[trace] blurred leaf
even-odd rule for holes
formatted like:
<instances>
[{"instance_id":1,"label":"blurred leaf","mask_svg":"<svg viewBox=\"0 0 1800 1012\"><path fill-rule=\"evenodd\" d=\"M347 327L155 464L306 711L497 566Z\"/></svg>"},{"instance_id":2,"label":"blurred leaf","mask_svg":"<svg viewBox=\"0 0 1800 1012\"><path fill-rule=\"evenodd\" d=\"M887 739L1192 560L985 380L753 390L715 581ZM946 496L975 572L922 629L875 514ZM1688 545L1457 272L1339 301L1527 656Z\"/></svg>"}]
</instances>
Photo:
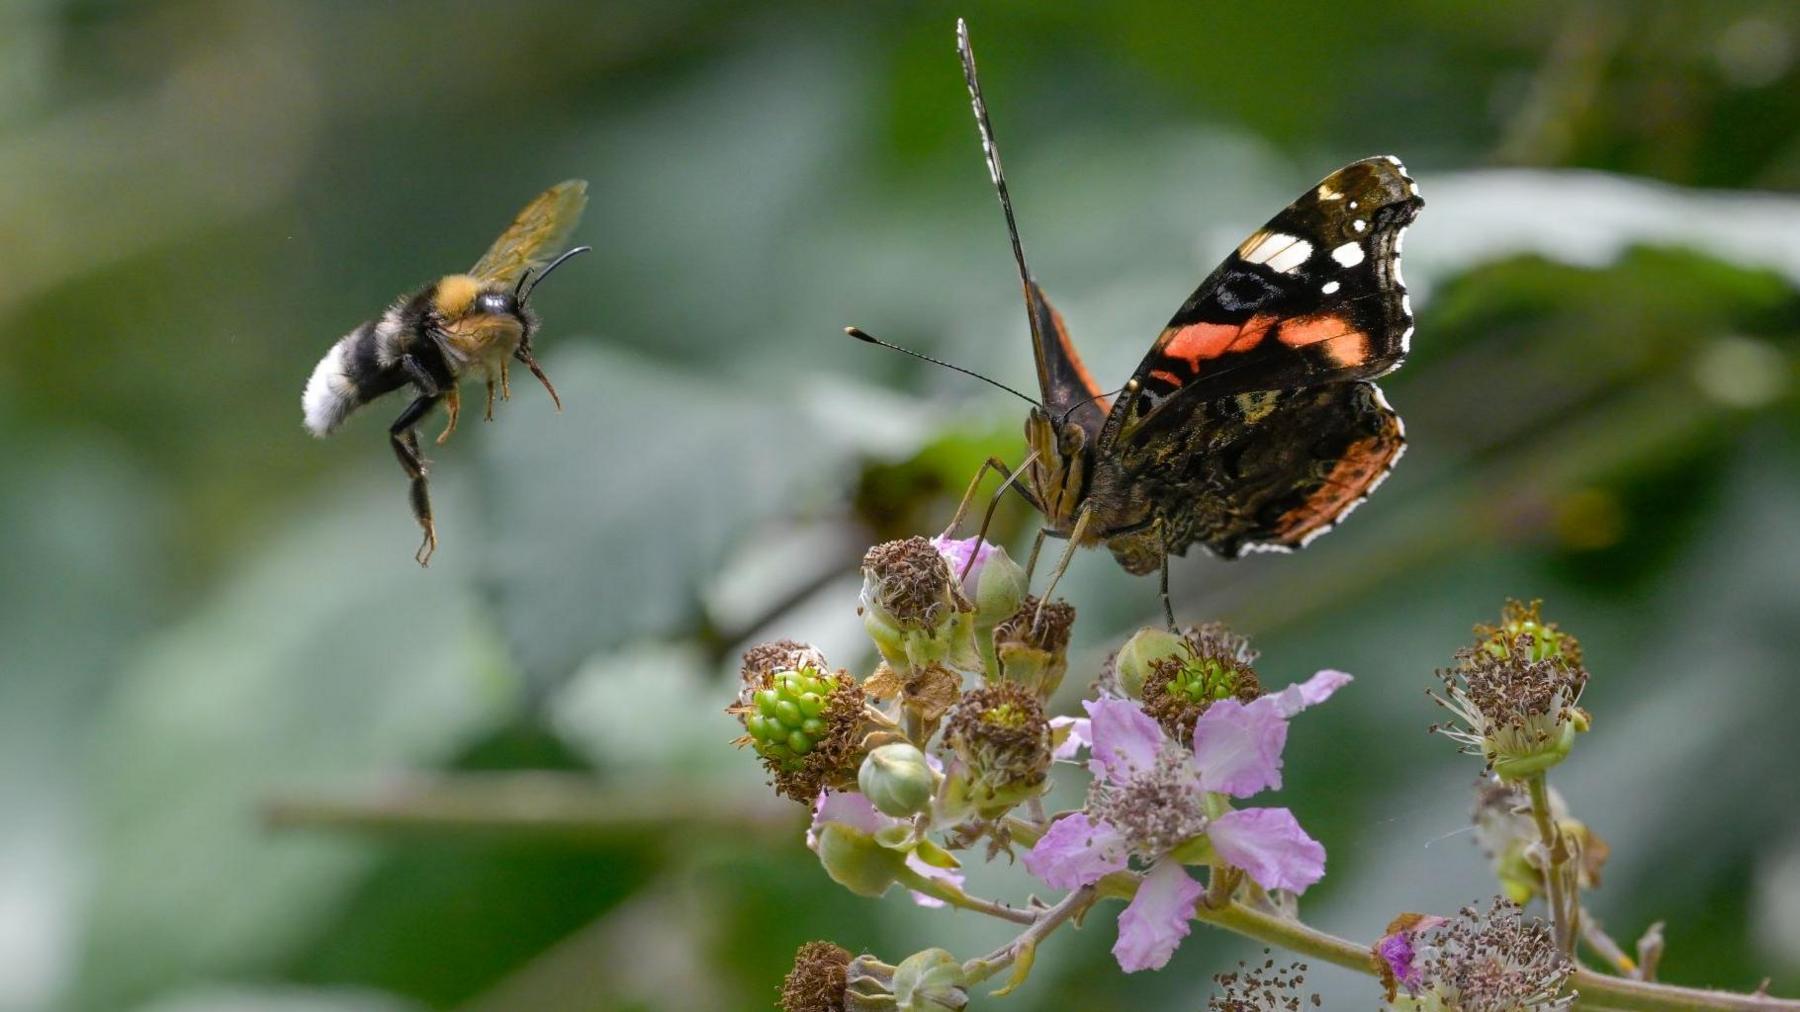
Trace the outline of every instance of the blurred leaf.
<instances>
[{"instance_id":1,"label":"blurred leaf","mask_svg":"<svg viewBox=\"0 0 1800 1012\"><path fill-rule=\"evenodd\" d=\"M431 763L451 757L475 729L496 722L510 701L511 689L451 560L426 572L395 549L385 522L394 504L391 482L322 504L311 520L280 537L191 615L154 638L128 667L100 716L94 768L97 878L93 887L76 1007L110 1009L202 975L243 973L271 966L333 913L374 857L369 847L334 839L266 836L257 823L257 801L272 789L332 783L389 767ZM439 501L459 510L453 484L445 483Z\"/></svg>"},{"instance_id":2,"label":"blurred leaf","mask_svg":"<svg viewBox=\"0 0 1800 1012\"><path fill-rule=\"evenodd\" d=\"M139 1007L136 1012L413 1012L420 1007L393 996L351 988L247 987L209 986L180 992Z\"/></svg>"},{"instance_id":3,"label":"blurred leaf","mask_svg":"<svg viewBox=\"0 0 1800 1012\"><path fill-rule=\"evenodd\" d=\"M699 594L740 536L770 517L801 513L837 483L854 447L844 428L821 414L821 402L807 395L805 379L774 389L739 389L597 347L567 346L547 365L568 409L556 418L535 398L518 413L544 415L499 427L483 447L483 489L490 529L484 583L514 656L540 688L563 681L586 657L634 639L667 636L699 622Z\"/></svg>"}]
</instances>

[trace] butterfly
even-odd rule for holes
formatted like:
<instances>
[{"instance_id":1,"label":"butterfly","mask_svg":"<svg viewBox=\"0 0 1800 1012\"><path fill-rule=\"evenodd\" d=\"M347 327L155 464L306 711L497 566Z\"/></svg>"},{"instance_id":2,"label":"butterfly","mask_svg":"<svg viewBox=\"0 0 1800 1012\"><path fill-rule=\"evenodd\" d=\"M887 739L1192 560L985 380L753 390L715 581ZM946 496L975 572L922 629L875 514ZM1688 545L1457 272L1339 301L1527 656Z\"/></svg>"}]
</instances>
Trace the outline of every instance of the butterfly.
<instances>
[{"instance_id":1,"label":"butterfly","mask_svg":"<svg viewBox=\"0 0 1800 1012\"><path fill-rule=\"evenodd\" d=\"M989 173L999 196L1024 293L1042 400L1025 422L1030 453L1016 473L994 458L978 474L971 493L990 467L1003 473L1045 518L1027 568L1032 569L1046 536L1071 542L1049 583L1053 587L1076 548L1104 544L1133 575L1160 571L1165 611L1174 624L1168 593L1168 559L1196 545L1227 560L1254 551L1295 551L1332 528L1381 483L1405 448L1403 423L1372 380L1400 366L1415 325L1399 267L1403 233L1424 204L1398 158L1376 157L1345 165L1300 196L1242 242L1181 305L1114 400L1096 383L1078 354L1066 326L1028 270L965 23L958 21L958 47Z\"/></svg>"}]
</instances>

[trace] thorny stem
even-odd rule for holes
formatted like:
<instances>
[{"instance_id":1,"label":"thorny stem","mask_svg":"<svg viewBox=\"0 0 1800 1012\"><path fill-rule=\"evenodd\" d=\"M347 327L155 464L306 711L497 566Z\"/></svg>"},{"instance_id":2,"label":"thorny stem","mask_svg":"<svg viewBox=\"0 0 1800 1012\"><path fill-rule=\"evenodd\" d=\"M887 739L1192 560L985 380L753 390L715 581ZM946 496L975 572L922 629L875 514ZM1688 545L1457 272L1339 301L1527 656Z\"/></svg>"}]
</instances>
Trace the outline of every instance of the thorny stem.
<instances>
[{"instance_id":1,"label":"thorny stem","mask_svg":"<svg viewBox=\"0 0 1800 1012\"><path fill-rule=\"evenodd\" d=\"M950 882L925 876L912 868L903 866L897 880L908 889L932 897L957 908L974 911L1019 924L1034 925L1039 917L1031 911L1016 908L997 901L971 896Z\"/></svg>"},{"instance_id":2,"label":"thorny stem","mask_svg":"<svg viewBox=\"0 0 1800 1012\"><path fill-rule=\"evenodd\" d=\"M1569 861L1571 855L1565 838L1553 820L1545 775L1540 772L1527 778L1526 783L1532 805L1532 813L1549 862L1544 869L1547 899L1558 948L1567 957L1573 959L1576 942L1579 936L1579 903Z\"/></svg>"}]
</instances>

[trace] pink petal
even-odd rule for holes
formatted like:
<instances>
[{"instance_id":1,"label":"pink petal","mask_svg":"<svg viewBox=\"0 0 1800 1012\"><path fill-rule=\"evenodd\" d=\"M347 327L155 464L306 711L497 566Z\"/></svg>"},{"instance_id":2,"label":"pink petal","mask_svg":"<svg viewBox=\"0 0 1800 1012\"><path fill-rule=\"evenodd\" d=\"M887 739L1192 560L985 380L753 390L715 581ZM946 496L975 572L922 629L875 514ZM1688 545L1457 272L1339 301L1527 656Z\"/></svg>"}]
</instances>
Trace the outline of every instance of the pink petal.
<instances>
[{"instance_id":1,"label":"pink petal","mask_svg":"<svg viewBox=\"0 0 1800 1012\"><path fill-rule=\"evenodd\" d=\"M1414 936L1443 924L1445 919L1437 916L1423 916L1418 918L1411 926L1383 937L1376 945L1377 955L1385 961L1391 974L1398 983L1410 989L1417 987L1422 981L1422 971L1415 963L1417 952L1413 942Z\"/></svg>"},{"instance_id":2,"label":"pink petal","mask_svg":"<svg viewBox=\"0 0 1800 1012\"><path fill-rule=\"evenodd\" d=\"M1026 869L1035 877L1054 887L1072 890L1096 881L1107 874L1124 869L1128 865L1129 853L1122 835L1109 824L1094 821L1083 811L1056 821L1023 858Z\"/></svg>"},{"instance_id":3,"label":"pink petal","mask_svg":"<svg viewBox=\"0 0 1800 1012\"><path fill-rule=\"evenodd\" d=\"M1264 889L1300 892L1323 878L1326 853L1322 845L1304 832L1290 811L1284 808L1256 808L1229 812L1211 821L1206 833L1217 853L1229 863L1242 869Z\"/></svg>"},{"instance_id":4,"label":"pink petal","mask_svg":"<svg viewBox=\"0 0 1800 1012\"><path fill-rule=\"evenodd\" d=\"M1054 717L1049 721L1054 732L1065 727L1069 729L1066 737L1053 750L1053 758L1068 760L1076 758L1078 750L1083 747L1090 747L1092 743L1091 719L1084 717Z\"/></svg>"},{"instance_id":5,"label":"pink petal","mask_svg":"<svg viewBox=\"0 0 1800 1012\"><path fill-rule=\"evenodd\" d=\"M1092 754L1090 768L1110 781L1119 782L1129 777L1134 770L1146 770L1152 767L1166 739L1161 727L1132 701L1112 698L1083 701L1091 720L1090 731Z\"/></svg>"},{"instance_id":6,"label":"pink petal","mask_svg":"<svg viewBox=\"0 0 1800 1012\"><path fill-rule=\"evenodd\" d=\"M1129 973L1147 969L1159 969L1168 963L1178 945L1189 933L1195 904L1204 893L1204 887L1192 879L1178 862L1166 858L1157 862L1144 876L1136 895L1119 917L1117 940L1112 950L1122 970Z\"/></svg>"},{"instance_id":7,"label":"pink petal","mask_svg":"<svg viewBox=\"0 0 1800 1012\"><path fill-rule=\"evenodd\" d=\"M1287 735L1287 722L1274 705L1257 705L1272 697L1262 697L1247 706L1234 699L1217 700L1197 720L1193 738L1193 749L1202 789L1246 798L1266 788L1279 788L1281 784L1281 755Z\"/></svg>"},{"instance_id":8,"label":"pink petal","mask_svg":"<svg viewBox=\"0 0 1800 1012\"><path fill-rule=\"evenodd\" d=\"M948 882L960 889L964 882L965 876L955 869L943 868L926 863L914 853L908 853L905 864L912 870L927 878ZM946 905L944 901L917 891L909 891L912 901L919 906L931 908L940 908Z\"/></svg>"},{"instance_id":9,"label":"pink petal","mask_svg":"<svg viewBox=\"0 0 1800 1012\"><path fill-rule=\"evenodd\" d=\"M969 567L967 576L962 583L965 594L973 596L977 581L984 565L997 547L975 536L965 539L951 539L940 535L931 539L930 543L946 561L953 579L962 577L965 566ZM974 561L970 564L971 556Z\"/></svg>"},{"instance_id":10,"label":"pink petal","mask_svg":"<svg viewBox=\"0 0 1800 1012\"><path fill-rule=\"evenodd\" d=\"M809 848L816 849L818 828L827 822L837 822L873 835L896 821L877 811L864 795L855 791L822 791L815 803L813 819L807 833L806 841Z\"/></svg>"},{"instance_id":11,"label":"pink petal","mask_svg":"<svg viewBox=\"0 0 1800 1012\"><path fill-rule=\"evenodd\" d=\"M1324 702L1340 688L1353 680L1351 675L1341 671L1326 669L1318 672L1305 682L1290 685L1279 692L1258 698L1252 705L1268 700L1273 700L1272 704L1283 717L1291 717L1311 706Z\"/></svg>"}]
</instances>

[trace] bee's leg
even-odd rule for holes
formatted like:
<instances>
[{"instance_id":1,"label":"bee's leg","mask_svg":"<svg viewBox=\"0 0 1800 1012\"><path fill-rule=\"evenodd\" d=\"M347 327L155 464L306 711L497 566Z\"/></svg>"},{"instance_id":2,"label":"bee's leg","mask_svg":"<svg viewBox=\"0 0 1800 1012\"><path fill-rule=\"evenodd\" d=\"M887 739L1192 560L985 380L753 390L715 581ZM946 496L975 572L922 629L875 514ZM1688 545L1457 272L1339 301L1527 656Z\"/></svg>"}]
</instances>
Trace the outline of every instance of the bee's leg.
<instances>
[{"instance_id":1,"label":"bee's leg","mask_svg":"<svg viewBox=\"0 0 1800 1012\"><path fill-rule=\"evenodd\" d=\"M486 394L485 421L491 422L493 418L493 409L495 401L496 383L493 377L489 376L486 381ZM504 371L504 362L501 367Z\"/></svg>"},{"instance_id":2,"label":"bee's leg","mask_svg":"<svg viewBox=\"0 0 1800 1012\"><path fill-rule=\"evenodd\" d=\"M1068 536L1068 545L1059 559L1049 581L1039 599L1039 605L1033 621L1035 626L1041 619L1043 606L1051 597L1053 591L1083 541L1093 517L1092 506L1081 509Z\"/></svg>"},{"instance_id":3,"label":"bee's leg","mask_svg":"<svg viewBox=\"0 0 1800 1012\"><path fill-rule=\"evenodd\" d=\"M505 359L500 360L500 377L501 399L510 401L509 362Z\"/></svg>"},{"instance_id":4,"label":"bee's leg","mask_svg":"<svg viewBox=\"0 0 1800 1012\"><path fill-rule=\"evenodd\" d=\"M552 383L532 355L528 344L522 342L514 353L514 357L525 364L544 387L552 399L558 411L563 410L560 398Z\"/></svg>"},{"instance_id":5,"label":"bee's leg","mask_svg":"<svg viewBox=\"0 0 1800 1012\"><path fill-rule=\"evenodd\" d=\"M429 500L426 462L420 450L415 425L442 397L441 392L417 396L390 426L390 443L410 481L409 496L413 514L424 532L424 539L415 557L421 566L426 566L438 543Z\"/></svg>"},{"instance_id":6,"label":"bee's leg","mask_svg":"<svg viewBox=\"0 0 1800 1012\"><path fill-rule=\"evenodd\" d=\"M459 387L452 386L445 392L443 401L447 412L447 425L434 441L441 446L456 429L460 413L460 398Z\"/></svg>"}]
</instances>

